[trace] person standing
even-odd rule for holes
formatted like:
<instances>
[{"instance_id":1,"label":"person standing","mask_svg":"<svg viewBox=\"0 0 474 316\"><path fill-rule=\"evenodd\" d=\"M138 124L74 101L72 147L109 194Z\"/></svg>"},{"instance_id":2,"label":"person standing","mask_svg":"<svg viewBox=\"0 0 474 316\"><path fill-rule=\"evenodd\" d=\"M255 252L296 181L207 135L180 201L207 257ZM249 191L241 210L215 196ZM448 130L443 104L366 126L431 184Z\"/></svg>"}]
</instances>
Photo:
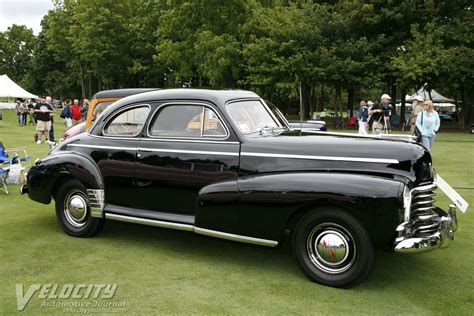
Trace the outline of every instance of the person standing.
<instances>
[{"instance_id":1,"label":"person standing","mask_svg":"<svg viewBox=\"0 0 474 316\"><path fill-rule=\"evenodd\" d=\"M381 103L372 106L368 113L371 117L369 124L372 129L372 133L376 135L382 134L389 123L389 116L388 105L391 99L391 97L387 94L383 94L381 97Z\"/></svg>"},{"instance_id":2,"label":"person standing","mask_svg":"<svg viewBox=\"0 0 474 316\"><path fill-rule=\"evenodd\" d=\"M35 107L34 99L30 99L28 105L29 121L29 125L35 125L36 123L36 121L34 115L34 105Z\"/></svg>"},{"instance_id":3,"label":"person standing","mask_svg":"<svg viewBox=\"0 0 474 316\"><path fill-rule=\"evenodd\" d=\"M358 116L359 134L367 134L367 128L368 110L366 102L363 99L360 103L359 115Z\"/></svg>"},{"instance_id":4,"label":"person standing","mask_svg":"<svg viewBox=\"0 0 474 316\"><path fill-rule=\"evenodd\" d=\"M424 109L418 116L416 122L416 126L419 130L422 136L421 144L427 149L430 150L436 137L436 135L440 127L440 119L438 114L433 108L433 102L430 100L426 100L424 103Z\"/></svg>"},{"instance_id":5,"label":"person standing","mask_svg":"<svg viewBox=\"0 0 474 316\"><path fill-rule=\"evenodd\" d=\"M61 113L61 116L64 120L65 130L67 130L72 127L72 122L71 105L71 101L69 100L67 100Z\"/></svg>"},{"instance_id":6,"label":"person standing","mask_svg":"<svg viewBox=\"0 0 474 316\"><path fill-rule=\"evenodd\" d=\"M85 121L87 117L87 113L89 108L90 101L88 99L84 99L83 101L82 108L82 120Z\"/></svg>"},{"instance_id":7,"label":"person standing","mask_svg":"<svg viewBox=\"0 0 474 316\"><path fill-rule=\"evenodd\" d=\"M16 103L15 110L17 115L18 121L19 126L23 126L24 124L23 117L24 119L23 113L24 113L26 109L25 108L20 100L17 100Z\"/></svg>"},{"instance_id":8,"label":"person standing","mask_svg":"<svg viewBox=\"0 0 474 316\"><path fill-rule=\"evenodd\" d=\"M416 95L412 104L412 112L410 120L411 127L410 128L410 133L411 135L415 135L416 125L417 118L420 112L423 111L423 107L424 101L422 97L418 95L417 96Z\"/></svg>"},{"instance_id":9,"label":"person standing","mask_svg":"<svg viewBox=\"0 0 474 316\"><path fill-rule=\"evenodd\" d=\"M42 135L44 135L45 143L50 143L49 138L49 132L51 128L51 114L53 111L51 104L51 97L46 97L46 100L40 100L35 106L35 110L37 122L36 129L38 135L37 144L41 144Z\"/></svg>"},{"instance_id":10,"label":"person standing","mask_svg":"<svg viewBox=\"0 0 474 316\"><path fill-rule=\"evenodd\" d=\"M74 126L81 123L82 118L81 107L79 104L79 103L78 99L75 99L73 104L71 108L71 113L73 126Z\"/></svg>"},{"instance_id":11,"label":"person standing","mask_svg":"<svg viewBox=\"0 0 474 316\"><path fill-rule=\"evenodd\" d=\"M28 105L26 101L25 100L22 104L22 120L24 126L25 124L25 127L27 123L28 111Z\"/></svg>"}]
</instances>

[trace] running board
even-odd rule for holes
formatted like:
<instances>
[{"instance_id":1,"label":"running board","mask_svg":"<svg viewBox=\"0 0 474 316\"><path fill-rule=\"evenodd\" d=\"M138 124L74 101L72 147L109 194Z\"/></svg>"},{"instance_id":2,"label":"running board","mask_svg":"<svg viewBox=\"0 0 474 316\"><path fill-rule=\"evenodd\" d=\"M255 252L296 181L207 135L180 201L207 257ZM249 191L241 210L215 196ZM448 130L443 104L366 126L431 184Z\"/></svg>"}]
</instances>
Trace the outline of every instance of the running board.
<instances>
[{"instance_id":1,"label":"running board","mask_svg":"<svg viewBox=\"0 0 474 316\"><path fill-rule=\"evenodd\" d=\"M148 219L136 217L121 215L110 213L105 213L105 218L120 221L126 222L146 225L158 227L167 228L178 230L189 231L194 231L194 226L185 224L176 223L157 220Z\"/></svg>"},{"instance_id":2,"label":"running board","mask_svg":"<svg viewBox=\"0 0 474 316\"><path fill-rule=\"evenodd\" d=\"M206 229L190 225L178 223L136 217L116 214L110 213L105 213L105 218L108 219L132 223L140 224L158 227L193 232L202 235L224 239L234 241L253 244L258 245L272 247L276 247L279 243L276 241L252 237L233 234L229 233Z\"/></svg>"}]
</instances>

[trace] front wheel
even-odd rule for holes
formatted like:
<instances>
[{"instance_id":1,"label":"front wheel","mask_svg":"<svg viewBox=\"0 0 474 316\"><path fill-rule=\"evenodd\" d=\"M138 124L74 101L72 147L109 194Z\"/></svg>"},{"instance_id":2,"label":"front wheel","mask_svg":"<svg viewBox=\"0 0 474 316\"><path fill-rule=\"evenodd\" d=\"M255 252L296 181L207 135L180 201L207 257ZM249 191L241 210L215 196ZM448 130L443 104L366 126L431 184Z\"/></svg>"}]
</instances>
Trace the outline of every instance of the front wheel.
<instances>
[{"instance_id":1,"label":"front wheel","mask_svg":"<svg viewBox=\"0 0 474 316\"><path fill-rule=\"evenodd\" d=\"M307 276L317 283L334 287L351 287L364 280L372 270L375 260L373 244L368 233L361 223L349 213L337 208L328 207L314 210L304 215L297 224L293 236L293 247L294 253L301 267Z\"/></svg>"},{"instance_id":2,"label":"front wheel","mask_svg":"<svg viewBox=\"0 0 474 316\"><path fill-rule=\"evenodd\" d=\"M91 217L89 200L86 193L86 189L80 181L75 179L71 179L62 183L55 197L56 215L59 223L63 230L69 235L79 237L90 237L100 232L104 223L104 219Z\"/></svg>"}]
</instances>

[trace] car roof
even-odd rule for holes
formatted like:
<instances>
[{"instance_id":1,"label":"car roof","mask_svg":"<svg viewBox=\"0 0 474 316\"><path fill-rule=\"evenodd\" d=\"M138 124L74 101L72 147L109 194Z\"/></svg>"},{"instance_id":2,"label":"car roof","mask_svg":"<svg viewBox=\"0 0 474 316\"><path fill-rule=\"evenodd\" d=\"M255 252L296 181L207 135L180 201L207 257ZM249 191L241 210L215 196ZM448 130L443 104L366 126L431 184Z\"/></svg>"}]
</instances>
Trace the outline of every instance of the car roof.
<instances>
[{"instance_id":1,"label":"car roof","mask_svg":"<svg viewBox=\"0 0 474 316\"><path fill-rule=\"evenodd\" d=\"M105 90L97 92L92 98L121 98L132 95L140 93L154 91L159 89L157 88L127 88L125 89L119 89Z\"/></svg>"},{"instance_id":2,"label":"car roof","mask_svg":"<svg viewBox=\"0 0 474 316\"><path fill-rule=\"evenodd\" d=\"M240 99L257 99L260 97L255 93L250 91L240 90L220 90L200 89L182 88L180 89L165 89L142 93L124 98L115 102L112 106L114 108L119 107L125 104L145 102L156 100L203 100L210 101L220 107L230 101Z\"/></svg>"}]
</instances>

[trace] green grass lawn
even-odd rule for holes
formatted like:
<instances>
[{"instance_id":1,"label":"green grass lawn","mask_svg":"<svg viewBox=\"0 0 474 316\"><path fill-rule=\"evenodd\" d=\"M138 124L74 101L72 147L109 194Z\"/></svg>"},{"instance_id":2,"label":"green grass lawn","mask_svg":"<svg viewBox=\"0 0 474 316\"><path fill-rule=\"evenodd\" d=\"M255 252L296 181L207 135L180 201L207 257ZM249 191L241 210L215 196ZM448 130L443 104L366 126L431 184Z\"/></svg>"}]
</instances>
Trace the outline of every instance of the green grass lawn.
<instances>
[{"instance_id":1,"label":"green grass lawn","mask_svg":"<svg viewBox=\"0 0 474 316\"><path fill-rule=\"evenodd\" d=\"M354 288L347 290L325 287L309 281L298 268L288 241L278 250L205 237L185 232L108 221L102 233L94 238L85 239L68 237L57 224L53 204L45 205L34 202L18 193L20 185L9 185L10 196L0 191L0 315L9 315L17 312L15 284L23 284L26 289L32 284L41 283L65 284L114 283L119 285L116 294L109 302L125 302L124 312L131 314L359 314L473 315L474 307L474 188L474 136L466 133L441 133L435 143L432 153L437 172L472 205L466 214L458 213L460 228L451 247L424 254L406 255L384 252L378 253L376 268L366 281ZM14 111L3 110L3 119L0 123L0 140L8 147L26 146L33 159L47 155L49 146L33 144L34 127L18 127ZM22 313L28 315L63 313L63 307L41 307L45 301L35 294ZM449 200L438 190L438 205L447 208ZM60 118L56 124L56 139L60 138L63 127Z\"/></svg>"}]
</instances>

